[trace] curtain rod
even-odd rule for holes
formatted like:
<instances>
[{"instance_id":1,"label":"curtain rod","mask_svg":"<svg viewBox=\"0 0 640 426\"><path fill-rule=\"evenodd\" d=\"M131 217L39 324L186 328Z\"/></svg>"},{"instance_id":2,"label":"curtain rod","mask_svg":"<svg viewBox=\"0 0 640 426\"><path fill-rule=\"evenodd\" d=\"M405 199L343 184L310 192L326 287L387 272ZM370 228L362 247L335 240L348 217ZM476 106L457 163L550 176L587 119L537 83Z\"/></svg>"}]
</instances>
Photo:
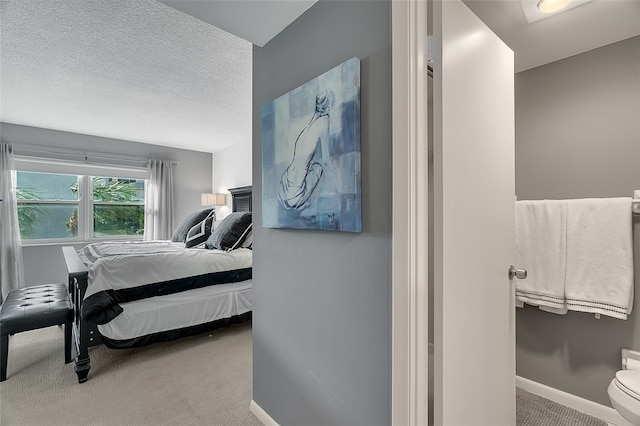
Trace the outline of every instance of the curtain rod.
<instances>
[{"instance_id":1,"label":"curtain rod","mask_svg":"<svg viewBox=\"0 0 640 426\"><path fill-rule=\"evenodd\" d=\"M96 160L109 160L121 163L123 162L139 164L146 166L148 159L143 157L133 157L126 158L114 156L105 153L91 152L75 153L77 152L55 150L47 149L43 146L39 146L31 145L35 147L26 146L13 145L14 154L18 156L30 156L27 154L32 153L47 154L47 157L39 156L39 158L56 159L60 158L51 158L51 156L60 156L66 159L71 156L77 158L81 161L88 162L93 159ZM172 166L177 166L177 162L172 162Z\"/></svg>"}]
</instances>

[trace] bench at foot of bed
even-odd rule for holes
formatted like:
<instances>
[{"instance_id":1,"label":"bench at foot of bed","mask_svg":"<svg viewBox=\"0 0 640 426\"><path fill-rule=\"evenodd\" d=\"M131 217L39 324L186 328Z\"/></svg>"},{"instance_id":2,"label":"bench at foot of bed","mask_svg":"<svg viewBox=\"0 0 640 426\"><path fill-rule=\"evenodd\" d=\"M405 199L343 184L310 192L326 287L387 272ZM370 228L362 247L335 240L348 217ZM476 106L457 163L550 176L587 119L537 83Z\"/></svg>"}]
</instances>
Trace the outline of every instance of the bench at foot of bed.
<instances>
[{"instance_id":1,"label":"bench at foot of bed","mask_svg":"<svg viewBox=\"0 0 640 426\"><path fill-rule=\"evenodd\" d=\"M58 325L64 325L65 337L65 363L71 362L71 351L72 321L73 307L66 290L64 284L45 284L11 290L8 294L6 299L0 308L0 382L6 380L7 370L9 336L18 333Z\"/></svg>"}]
</instances>

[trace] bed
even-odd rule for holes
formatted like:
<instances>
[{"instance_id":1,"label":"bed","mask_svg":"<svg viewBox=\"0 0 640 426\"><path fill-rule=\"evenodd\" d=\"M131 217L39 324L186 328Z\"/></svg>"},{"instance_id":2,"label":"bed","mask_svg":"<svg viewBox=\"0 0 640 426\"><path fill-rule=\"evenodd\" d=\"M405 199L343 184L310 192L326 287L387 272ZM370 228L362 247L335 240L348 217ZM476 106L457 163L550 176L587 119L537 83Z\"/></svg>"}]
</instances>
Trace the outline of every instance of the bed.
<instances>
[{"instance_id":1,"label":"bed","mask_svg":"<svg viewBox=\"0 0 640 426\"><path fill-rule=\"evenodd\" d=\"M232 188L233 213L216 225L206 209L193 214L178 227L171 241L153 241L101 242L89 244L78 250L73 247L62 247L68 274L69 291L74 307L72 351L78 381L82 383L87 380L90 367L89 347L102 344L115 349L138 347L162 341L169 341L250 320L252 311L251 187Z\"/></svg>"}]
</instances>

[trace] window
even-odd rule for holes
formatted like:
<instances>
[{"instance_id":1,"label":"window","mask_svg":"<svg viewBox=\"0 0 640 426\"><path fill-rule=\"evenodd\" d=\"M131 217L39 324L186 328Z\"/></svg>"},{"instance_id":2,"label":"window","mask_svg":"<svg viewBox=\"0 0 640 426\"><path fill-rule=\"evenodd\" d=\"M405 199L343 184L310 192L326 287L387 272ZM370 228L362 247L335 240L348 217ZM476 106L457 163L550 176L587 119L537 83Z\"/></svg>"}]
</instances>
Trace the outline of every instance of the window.
<instances>
[{"instance_id":1,"label":"window","mask_svg":"<svg viewBox=\"0 0 640 426\"><path fill-rule=\"evenodd\" d=\"M144 229L144 196L145 180L107 177L92 177L93 223L93 238L121 235L127 236L138 235L142 236Z\"/></svg>"},{"instance_id":2,"label":"window","mask_svg":"<svg viewBox=\"0 0 640 426\"><path fill-rule=\"evenodd\" d=\"M17 178L18 218L22 240L31 239L67 238L74 235L69 230L72 218L79 211L79 201L78 194L73 192L72 188L78 186L79 176L72 175L25 172L17 171Z\"/></svg>"},{"instance_id":3,"label":"window","mask_svg":"<svg viewBox=\"0 0 640 426\"><path fill-rule=\"evenodd\" d=\"M145 179L130 177L80 175L23 170L17 170L17 181L18 216L22 240L49 240L63 239L86 240L101 238L113 239L121 237L129 239L143 236L144 228L144 207Z\"/></svg>"}]
</instances>

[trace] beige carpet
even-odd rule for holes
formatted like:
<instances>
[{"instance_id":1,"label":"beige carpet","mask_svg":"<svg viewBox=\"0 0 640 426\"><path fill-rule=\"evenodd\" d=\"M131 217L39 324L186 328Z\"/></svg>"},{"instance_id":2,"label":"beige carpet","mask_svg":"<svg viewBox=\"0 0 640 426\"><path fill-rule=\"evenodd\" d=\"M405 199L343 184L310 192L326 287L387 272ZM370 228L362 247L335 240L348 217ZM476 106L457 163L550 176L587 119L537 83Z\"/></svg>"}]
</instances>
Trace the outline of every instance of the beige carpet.
<instances>
[{"instance_id":1,"label":"beige carpet","mask_svg":"<svg viewBox=\"0 0 640 426\"><path fill-rule=\"evenodd\" d=\"M249 405L252 398L252 343L250 322L168 343L161 343L131 350L113 350L102 346L90 348L91 368L88 382L78 385L73 363L64 365L63 328L52 327L10 336L7 380L0 383L0 425L51 425L184 425L257 426L261 424L250 412Z\"/></svg>"}]
</instances>

